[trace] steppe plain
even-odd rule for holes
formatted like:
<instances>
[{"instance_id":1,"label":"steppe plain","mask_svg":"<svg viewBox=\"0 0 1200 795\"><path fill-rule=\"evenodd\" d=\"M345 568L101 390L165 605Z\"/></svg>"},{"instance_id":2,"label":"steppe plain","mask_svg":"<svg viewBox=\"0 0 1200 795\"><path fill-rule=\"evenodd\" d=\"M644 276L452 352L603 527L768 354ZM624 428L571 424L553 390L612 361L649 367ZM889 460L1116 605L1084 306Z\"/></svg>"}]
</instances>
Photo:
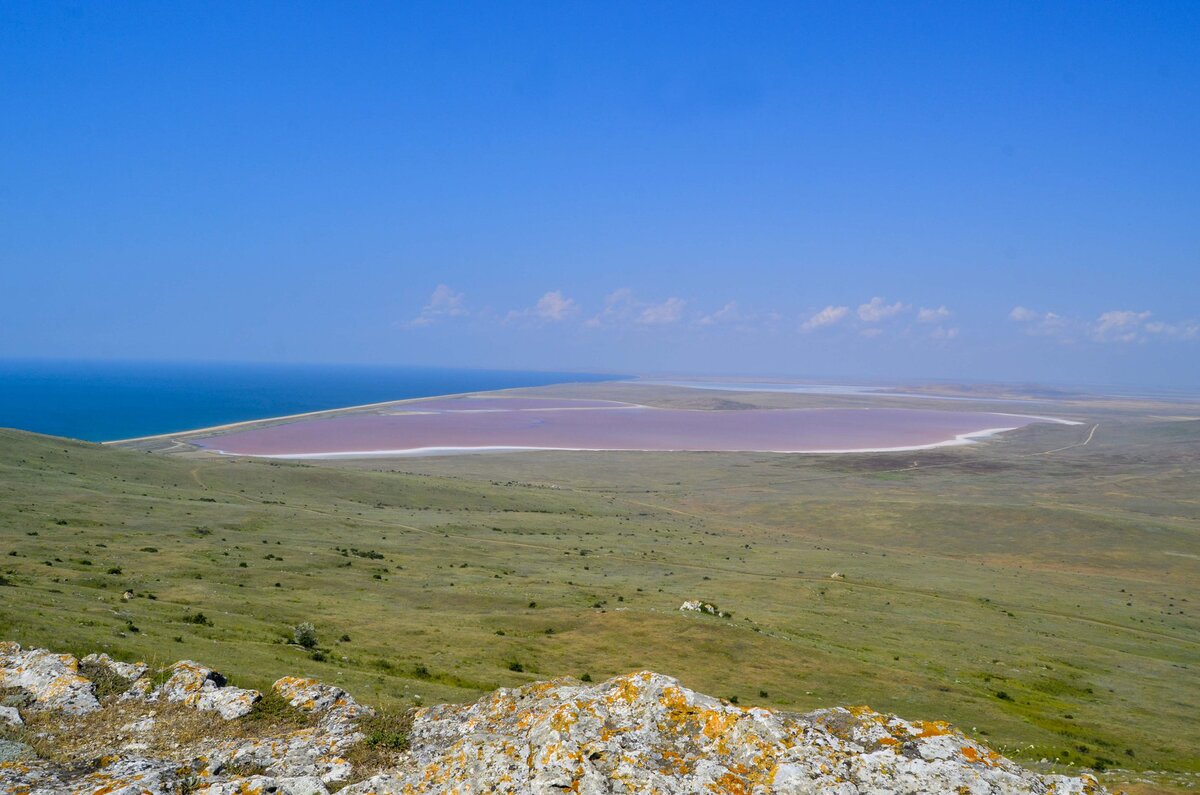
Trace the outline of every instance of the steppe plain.
<instances>
[{"instance_id":1,"label":"steppe plain","mask_svg":"<svg viewBox=\"0 0 1200 795\"><path fill-rule=\"evenodd\" d=\"M1039 399L1029 404L938 401L942 410L1022 411L1079 420L1082 425L1032 425L970 446L897 453L818 455L723 453L549 452L294 462L217 456L194 447L185 435L113 447L0 430L0 626L0 637L25 644L163 663L190 657L217 667L245 686L264 687L283 674L307 674L342 685L364 701L394 705L469 700L496 687L563 675L596 679L645 668L676 676L688 687L748 703L798 710L858 702L903 715L947 719L1024 764L1068 771L1088 767L1137 792L1188 790L1200 786L1200 618L1200 403L1017 391L992 397ZM611 383L515 390L505 394L604 399L698 409L930 405L919 398L708 392L669 386ZM315 653L288 642L294 624L312 621L320 640ZM713 602L731 618L678 611L691 598Z\"/></svg>"}]
</instances>

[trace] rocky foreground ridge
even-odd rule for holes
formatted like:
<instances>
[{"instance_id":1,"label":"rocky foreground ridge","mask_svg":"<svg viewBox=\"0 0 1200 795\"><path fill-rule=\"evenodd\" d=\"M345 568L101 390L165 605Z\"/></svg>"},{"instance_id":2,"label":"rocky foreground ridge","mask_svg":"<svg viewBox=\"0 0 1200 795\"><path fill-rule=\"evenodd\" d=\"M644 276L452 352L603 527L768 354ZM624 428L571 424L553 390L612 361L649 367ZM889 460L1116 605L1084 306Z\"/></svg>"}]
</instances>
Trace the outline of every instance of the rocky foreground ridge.
<instances>
[{"instance_id":1,"label":"rocky foreground ridge","mask_svg":"<svg viewBox=\"0 0 1200 795\"><path fill-rule=\"evenodd\" d=\"M874 793L1105 793L1094 778L1042 775L1027 771L942 722L909 721L861 707L825 709L803 715L739 706L687 690L672 678L649 672L634 673L594 685L563 679L496 691L472 704L429 706L389 722L336 687L308 679L282 677L267 694L230 686L220 674L189 660L159 671L94 654L82 659L0 642L0 791L6 793L119 795L185 793L196 795L290 795L428 793L731 793L737 795L828 793L847 795Z\"/></svg>"}]
</instances>

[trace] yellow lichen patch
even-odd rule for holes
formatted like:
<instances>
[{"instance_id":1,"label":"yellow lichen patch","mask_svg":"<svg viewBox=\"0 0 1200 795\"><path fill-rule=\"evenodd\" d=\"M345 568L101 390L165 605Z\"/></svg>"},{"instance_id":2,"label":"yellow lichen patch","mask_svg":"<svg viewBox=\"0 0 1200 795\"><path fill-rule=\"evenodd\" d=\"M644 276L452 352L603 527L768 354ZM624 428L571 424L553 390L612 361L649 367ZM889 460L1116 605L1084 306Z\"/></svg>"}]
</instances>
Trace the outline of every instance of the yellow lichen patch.
<instances>
[{"instance_id":1,"label":"yellow lichen patch","mask_svg":"<svg viewBox=\"0 0 1200 795\"><path fill-rule=\"evenodd\" d=\"M732 773L726 773L714 782L708 785L711 792L720 793L726 793L729 795L751 795L752 791L751 784L743 778Z\"/></svg>"},{"instance_id":2,"label":"yellow lichen patch","mask_svg":"<svg viewBox=\"0 0 1200 795\"><path fill-rule=\"evenodd\" d=\"M606 698L607 703L611 705L619 701L629 704L635 703L641 694L641 690L638 685L634 680L634 676L629 676L619 677L613 680L616 687L615 692L611 692Z\"/></svg>"},{"instance_id":3,"label":"yellow lichen patch","mask_svg":"<svg viewBox=\"0 0 1200 795\"><path fill-rule=\"evenodd\" d=\"M919 730L916 736L920 738L925 738L943 736L951 733L952 731L950 724L944 721L915 721L913 725Z\"/></svg>"},{"instance_id":4,"label":"yellow lichen patch","mask_svg":"<svg viewBox=\"0 0 1200 795\"><path fill-rule=\"evenodd\" d=\"M664 748L659 754L665 766L672 768L675 773L682 774L687 774L690 770L690 766L687 759L681 753L669 748Z\"/></svg>"},{"instance_id":5,"label":"yellow lichen patch","mask_svg":"<svg viewBox=\"0 0 1200 795\"><path fill-rule=\"evenodd\" d=\"M973 746L967 745L961 746L961 753L968 762L985 764L990 767L996 766L1000 755L989 749L980 750Z\"/></svg>"},{"instance_id":6,"label":"yellow lichen patch","mask_svg":"<svg viewBox=\"0 0 1200 795\"><path fill-rule=\"evenodd\" d=\"M713 740L722 739L738 721L741 716L735 713L718 711L703 712L703 725L702 732L705 737Z\"/></svg>"}]
</instances>

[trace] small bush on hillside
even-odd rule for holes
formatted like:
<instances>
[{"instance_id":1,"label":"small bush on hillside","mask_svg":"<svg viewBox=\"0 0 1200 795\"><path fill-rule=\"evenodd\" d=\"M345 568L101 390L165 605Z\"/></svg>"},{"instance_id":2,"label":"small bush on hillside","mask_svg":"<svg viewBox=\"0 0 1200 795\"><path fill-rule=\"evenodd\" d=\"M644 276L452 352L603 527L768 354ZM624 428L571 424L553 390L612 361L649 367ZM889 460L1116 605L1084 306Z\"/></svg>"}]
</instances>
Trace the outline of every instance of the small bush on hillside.
<instances>
[{"instance_id":1,"label":"small bush on hillside","mask_svg":"<svg viewBox=\"0 0 1200 795\"><path fill-rule=\"evenodd\" d=\"M293 641L297 644L307 649L311 649L316 647L318 643L318 637L314 625L310 622L303 622L293 627Z\"/></svg>"}]
</instances>

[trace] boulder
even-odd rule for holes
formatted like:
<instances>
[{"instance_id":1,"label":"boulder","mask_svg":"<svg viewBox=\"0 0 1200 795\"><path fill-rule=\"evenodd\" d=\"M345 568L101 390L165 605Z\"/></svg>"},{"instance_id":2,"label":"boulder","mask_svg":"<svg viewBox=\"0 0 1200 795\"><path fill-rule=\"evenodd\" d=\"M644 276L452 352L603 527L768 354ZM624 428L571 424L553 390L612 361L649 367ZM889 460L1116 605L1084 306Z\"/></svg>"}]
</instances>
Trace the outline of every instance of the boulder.
<instances>
[{"instance_id":1,"label":"boulder","mask_svg":"<svg viewBox=\"0 0 1200 795\"><path fill-rule=\"evenodd\" d=\"M125 663L115 660L105 653L92 653L83 658L82 663L102 666L118 676L131 682L138 680L148 672L149 666L142 662L136 663Z\"/></svg>"},{"instance_id":2,"label":"boulder","mask_svg":"<svg viewBox=\"0 0 1200 795\"><path fill-rule=\"evenodd\" d=\"M261 699L259 691L227 686L225 678L215 671L192 661L180 661L171 668L171 676L158 688L148 695L150 701L161 699L170 702L180 702L203 711L217 712L222 718L228 720L248 714L255 703Z\"/></svg>"},{"instance_id":3,"label":"boulder","mask_svg":"<svg viewBox=\"0 0 1200 795\"><path fill-rule=\"evenodd\" d=\"M275 681L271 688L292 706L303 711L321 714L332 713L345 718L352 718L374 713L370 709L359 704L344 690L338 687L321 683L317 680L288 676Z\"/></svg>"},{"instance_id":4,"label":"boulder","mask_svg":"<svg viewBox=\"0 0 1200 795\"><path fill-rule=\"evenodd\" d=\"M67 654L54 654L43 649L22 650L18 644L4 641L0 646L0 687L20 688L30 695L38 708L63 711L74 714L82 714L100 709L93 684L79 673L77 658Z\"/></svg>"}]
</instances>

